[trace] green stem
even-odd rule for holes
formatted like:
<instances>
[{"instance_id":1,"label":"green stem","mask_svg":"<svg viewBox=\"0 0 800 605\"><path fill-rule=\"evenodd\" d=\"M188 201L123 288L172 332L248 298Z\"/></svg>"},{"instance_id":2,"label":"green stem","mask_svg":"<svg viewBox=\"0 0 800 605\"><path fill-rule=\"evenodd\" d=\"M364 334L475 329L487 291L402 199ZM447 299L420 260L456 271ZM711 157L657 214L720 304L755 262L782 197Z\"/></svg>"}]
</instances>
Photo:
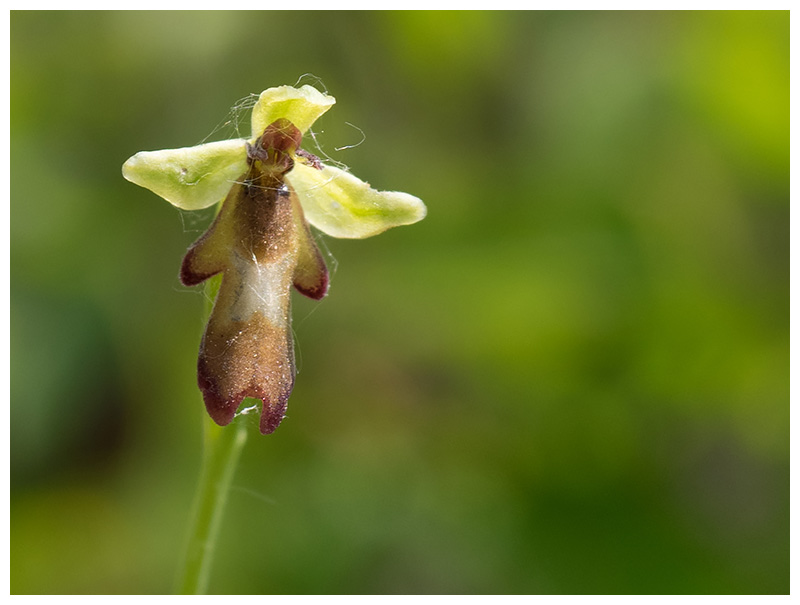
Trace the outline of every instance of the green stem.
<instances>
[{"instance_id":1,"label":"green stem","mask_svg":"<svg viewBox=\"0 0 800 605\"><path fill-rule=\"evenodd\" d=\"M179 573L177 589L178 594L202 594L206 592L213 557L222 517L231 483L239 457L247 437L247 427L242 418L237 418L227 427L219 427L204 412L204 433L203 460L200 479L191 514L188 539L182 565ZM211 313L214 301L221 283L221 274L208 279L205 285L206 301L204 314L206 321Z\"/></svg>"},{"instance_id":2,"label":"green stem","mask_svg":"<svg viewBox=\"0 0 800 605\"><path fill-rule=\"evenodd\" d=\"M194 504L186 553L179 578L178 594L204 594L207 588L210 570L225 504L238 459L247 437L247 424L239 418L227 427L218 427L210 418L206 417L204 433L204 457L200 481Z\"/></svg>"}]
</instances>

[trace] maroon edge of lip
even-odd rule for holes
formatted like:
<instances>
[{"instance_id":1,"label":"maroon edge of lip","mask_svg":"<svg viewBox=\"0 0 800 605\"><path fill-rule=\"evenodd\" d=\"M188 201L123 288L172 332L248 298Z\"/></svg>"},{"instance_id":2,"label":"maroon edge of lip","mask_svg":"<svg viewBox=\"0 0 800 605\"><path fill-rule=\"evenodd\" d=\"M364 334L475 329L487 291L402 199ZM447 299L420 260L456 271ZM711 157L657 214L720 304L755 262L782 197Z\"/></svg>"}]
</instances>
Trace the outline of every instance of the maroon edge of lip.
<instances>
[{"instance_id":1,"label":"maroon edge of lip","mask_svg":"<svg viewBox=\"0 0 800 605\"><path fill-rule=\"evenodd\" d=\"M305 296L314 300L320 300L326 296L329 286L329 277L327 271L326 271L323 277L318 284L311 288L304 288L295 283L294 285L298 292L299 292Z\"/></svg>"},{"instance_id":2,"label":"maroon edge of lip","mask_svg":"<svg viewBox=\"0 0 800 605\"><path fill-rule=\"evenodd\" d=\"M285 415L289 398L294 387L294 379L277 401L273 403L269 401L260 389L251 387L226 398L220 395L213 380L207 375L202 358L198 362L198 385L202 393L208 414L219 426L226 426L232 421L238 408L245 397L250 397L262 400L262 406L260 422L260 432L265 435L273 433L281 423Z\"/></svg>"},{"instance_id":3,"label":"maroon edge of lip","mask_svg":"<svg viewBox=\"0 0 800 605\"><path fill-rule=\"evenodd\" d=\"M203 240L198 240L187 252L183 259L179 275L179 278L182 284L186 286L194 286L199 284L216 274L216 273L201 274L194 272L191 268L191 264L197 245Z\"/></svg>"}]
</instances>

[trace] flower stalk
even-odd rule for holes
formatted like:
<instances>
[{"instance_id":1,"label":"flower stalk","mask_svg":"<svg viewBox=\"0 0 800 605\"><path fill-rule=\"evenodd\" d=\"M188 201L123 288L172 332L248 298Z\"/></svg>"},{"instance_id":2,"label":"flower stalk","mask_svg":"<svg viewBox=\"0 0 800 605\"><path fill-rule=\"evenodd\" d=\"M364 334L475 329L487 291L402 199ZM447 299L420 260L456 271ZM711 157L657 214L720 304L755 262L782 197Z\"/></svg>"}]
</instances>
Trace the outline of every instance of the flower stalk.
<instances>
[{"instance_id":1,"label":"flower stalk","mask_svg":"<svg viewBox=\"0 0 800 605\"><path fill-rule=\"evenodd\" d=\"M210 571L222 518L230 487L240 455L247 438L247 423L240 417L227 427L220 427L208 417L204 416L204 449L202 469L191 516L189 533L183 563L179 571L177 594L205 594L208 586Z\"/></svg>"}]
</instances>

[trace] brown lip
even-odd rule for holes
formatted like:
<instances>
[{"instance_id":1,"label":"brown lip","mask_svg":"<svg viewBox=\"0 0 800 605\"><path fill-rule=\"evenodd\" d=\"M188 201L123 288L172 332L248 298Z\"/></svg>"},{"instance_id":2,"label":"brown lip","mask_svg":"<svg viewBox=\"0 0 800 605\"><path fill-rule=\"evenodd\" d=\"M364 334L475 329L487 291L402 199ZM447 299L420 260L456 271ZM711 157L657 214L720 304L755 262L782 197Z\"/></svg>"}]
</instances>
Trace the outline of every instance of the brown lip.
<instances>
[{"instance_id":1,"label":"brown lip","mask_svg":"<svg viewBox=\"0 0 800 605\"><path fill-rule=\"evenodd\" d=\"M181 266L180 279L187 286L199 284L216 273L223 273L222 283L202 340L198 360L198 383L210 417L221 426L230 423L245 396L263 401L260 426L263 434L272 433L284 418L288 400L294 385L295 374L289 290L293 284L299 292L316 300L326 296L329 280L324 260L312 237L297 196L283 180L283 169L302 138L299 132L288 120L278 120L269 126L248 153L252 155L249 169L232 188L213 224L188 251Z\"/></svg>"}]
</instances>

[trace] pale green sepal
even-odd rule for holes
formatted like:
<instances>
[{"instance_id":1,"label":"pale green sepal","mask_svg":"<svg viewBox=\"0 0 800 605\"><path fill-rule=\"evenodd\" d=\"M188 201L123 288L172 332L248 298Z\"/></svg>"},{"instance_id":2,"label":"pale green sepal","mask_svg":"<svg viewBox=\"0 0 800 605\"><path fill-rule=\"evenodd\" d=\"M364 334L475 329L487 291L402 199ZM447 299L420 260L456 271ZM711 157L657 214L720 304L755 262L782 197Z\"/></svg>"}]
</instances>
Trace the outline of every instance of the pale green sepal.
<instances>
[{"instance_id":1,"label":"pale green sepal","mask_svg":"<svg viewBox=\"0 0 800 605\"><path fill-rule=\"evenodd\" d=\"M335 98L320 92L312 86L305 85L298 89L291 86L284 86L269 88L261 93L251 115L252 137L257 138L262 135L265 128L279 118L285 118L292 122L302 133L306 132L316 120L336 102Z\"/></svg>"},{"instance_id":2,"label":"pale green sepal","mask_svg":"<svg viewBox=\"0 0 800 605\"><path fill-rule=\"evenodd\" d=\"M333 167L325 166L321 171L296 161L294 168L285 177L297 194L309 223L329 235L340 238L366 238L380 233L392 227L415 223L426 216L426 207L420 199L406 193L377 191L349 173Z\"/></svg>"},{"instance_id":3,"label":"pale green sepal","mask_svg":"<svg viewBox=\"0 0 800 605\"><path fill-rule=\"evenodd\" d=\"M210 206L225 198L233 183L247 171L245 139L234 139L184 148L137 153L126 161L122 169L123 175L127 180L151 190L177 207L186 210L199 210Z\"/></svg>"}]
</instances>

